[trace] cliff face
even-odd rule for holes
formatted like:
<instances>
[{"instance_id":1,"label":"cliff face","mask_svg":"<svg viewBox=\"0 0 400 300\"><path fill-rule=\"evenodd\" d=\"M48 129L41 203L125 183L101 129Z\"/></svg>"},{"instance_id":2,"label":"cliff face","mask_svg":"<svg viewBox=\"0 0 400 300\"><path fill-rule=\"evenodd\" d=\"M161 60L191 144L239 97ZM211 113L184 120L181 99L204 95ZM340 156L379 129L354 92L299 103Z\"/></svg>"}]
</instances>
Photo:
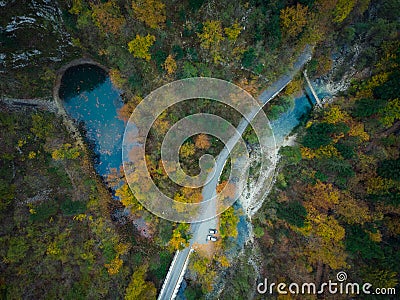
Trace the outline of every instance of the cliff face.
<instances>
[{"instance_id":1,"label":"cliff face","mask_svg":"<svg viewBox=\"0 0 400 300\"><path fill-rule=\"evenodd\" d=\"M0 22L1 38L0 69L2 73L10 70L54 62L61 61L71 44L69 35L63 29L62 13L55 1L37 0L2 0L0 4L2 15Z\"/></svg>"},{"instance_id":2,"label":"cliff face","mask_svg":"<svg viewBox=\"0 0 400 300\"><path fill-rule=\"evenodd\" d=\"M64 25L63 14L57 2L53 0L0 0L0 9L1 13L0 22L0 90L2 95L19 98L26 98L49 96L55 79L55 71L72 58L76 52L71 41L71 37L67 32Z\"/></svg>"}]
</instances>

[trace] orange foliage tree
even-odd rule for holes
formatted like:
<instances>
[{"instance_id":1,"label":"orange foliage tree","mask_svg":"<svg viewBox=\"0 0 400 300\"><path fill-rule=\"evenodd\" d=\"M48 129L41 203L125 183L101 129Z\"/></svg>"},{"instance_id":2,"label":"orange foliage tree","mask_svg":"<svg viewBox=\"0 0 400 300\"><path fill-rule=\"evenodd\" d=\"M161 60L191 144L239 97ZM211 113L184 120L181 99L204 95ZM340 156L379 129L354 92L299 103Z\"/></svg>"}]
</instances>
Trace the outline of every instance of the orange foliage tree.
<instances>
[{"instance_id":1,"label":"orange foliage tree","mask_svg":"<svg viewBox=\"0 0 400 300\"><path fill-rule=\"evenodd\" d=\"M211 144L207 135L205 134L199 134L195 139L195 146L199 149L208 149L211 145Z\"/></svg>"},{"instance_id":2,"label":"orange foliage tree","mask_svg":"<svg viewBox=\"0 0 400 300\"><path fill-rule=\"evenodd\" d=\"M151 28L154 29L164 26L166 18L166 12L165 5L163 2L156 0L133 0L132 3L132 7L136 18L144 23Z\"/></svg>"},{"instance_id":3,"label":"orange foliage tree","mask_svg":"<svg viewBox=\"0 0 400 300\"><path fill-rule=\"evenodd\" d=\"M114 1L106 1L108 2L98 4L96 5L92 4L92 17L95 25L104 33L114 34L114 35L118 34L121 28L125 23L125 18L121 15L120 10L118 4Z\"/></svg>"},{"instance_id":4,"label":"orange foliage tree","mask_svg":"<svg viewBox=\"0 0 400 300\"><path fill-rule=\"evenodd\" d=\"M280 14L281 24L283 31L286 35L290 37L294 37L301 33L303 29L307 24L308 8L307 6L304 6L298 3L296 6L292 6L282 9Z\"/></svg>"}]
</instances>

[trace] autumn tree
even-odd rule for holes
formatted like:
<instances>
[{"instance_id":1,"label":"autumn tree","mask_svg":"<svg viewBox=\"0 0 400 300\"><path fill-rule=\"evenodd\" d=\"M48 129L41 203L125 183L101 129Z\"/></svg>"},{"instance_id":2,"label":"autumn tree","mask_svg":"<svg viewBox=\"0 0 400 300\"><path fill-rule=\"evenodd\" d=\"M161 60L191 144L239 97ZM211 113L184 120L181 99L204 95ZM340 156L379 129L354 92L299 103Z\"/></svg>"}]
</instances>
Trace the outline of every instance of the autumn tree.
<instances>
[{"instance_id":1,"label":"autumn tree","mask_svg":"<svg viewBox=\"0 0 400 300\"><path fill-rule=\"evenodd\" d=\"M216 20L207 20L203 25L203 30L202 32L197 34L200 39L201 47L207 49L209 49L217 47L224 38L222 33L222 29L221 22Z\"/></svg>"},{"instance_id":2,"label":"autumn tree","mask_svg":"<svg viewBox=\"0 0 400 300\"><path fill-rule=\"evenodd\" d=\"M208 149L211 145L211 144L207 135L205 134L199 134L195 139L195 144L196 148L201 149Z\"/></svg>"},{"instance_id":3,"label":"autumn tree","mask_svg":"<svg viewBox=\"0 0 400 300\"><path fill-rule=\"evenodd\" d=\"M174 199L176 201L186 203L198 203L202 201L203 197L200 189L196 188L183 187L175 194Z\"/></svg>"},{"instance_id":4,"label":"autumn tree","mask_svg":"<svg viewBox=\"0 0 400 300\"><path fill-rule=\"evenodd\" d=\"M343 219L346 223L351 224L359 224L363 225L364 223L373 221L372 215L368 206L364 201L358 199L354 199L348 192L341 194L339 203L336 205L335 210Z\"/></svg>"},{"instance_id":5,"label":"autumn tree","mask_svg":"<svg viewBox=\"0 0 400 300\"><path fill-rule=\"evenodd\" d=\"M133 96L130 100L125 103L124 104L118 111L118 118L126 122L128 121L135 108L142 100L143 99L139 96Z\"/></svg>"},{"instance_id":6,"label":"autumn tree","mask_svg":"<svg viewBox=\"0 0 400 300\"><path fill-rule=\"evenodd\" d=\"M139 20L143 22L148 26L153 29L164 26L166 18L166 12L165 5L163 2L156 0L132 0L132 6L134 13L135 17Z\"/></svg>"},{"instance_id":7,"label":"autumn tree","mask_svg":"<svg viewBox=\"0 0 400 300\"><path fill-rule=\"evenodd\" d=\"M172 236L170 240L168 245L171 250L181 250L188 246L189 244L190 237L189 232L190 227L189 224L185 223L180 223L173 231Z\"/></svg>"},{"instance_id":8,"label":"autumn tree","mask_svg":"<svg viewBox=\"0 0 400 300\"><path fill-rule=\"evenodd\" d=\"M338 0L335 8L333 14L334 18L334 22L339 23L343 22L351 12L353 9L355 5L356 0Z\"/></svg>"},{"instance_id":9,"label":"autumn tree","mask_svg":"<svg viewBox=\"0 0 400 300\"><path fill-rule=\"evenodd\" d=\"M117 34L120 32L121 28L125 23L125 18L121 15L119 5L113 0L104 3L96 4L98 5L92 4L92 16L94 24L99 28L102 32L110 34Z\"/></svg>"},{"instance_id":10,"label":"autumn tree","mask_svg":"<svg viewBox=\"0 0 400 300\"><path fill-rule=\"evenodd\" d=\"M235 197L236 193L236 187L233 183L229 183L226 181L222 181L221 183L217 185L216 190L219 199L232 199Z\"/></svg>"},{"instance_id":11,"label":"autumn tree","mask_svg":"<svg viewBox=\"0 0 400 300\"><path fill-rule=\"evenodd\" d=\"M175 60L173 56L170 53L166 59L163 65L163 67L166 71L168 75L174 74L177 68L177 65Z\"/></svg>"},{"instance_id":12,"label":"autumn tree","mask_svg":"<svg viewBox=\"0 0 400 300\"><path fill-rule=\"evenodd\" d=\"M308 10L308 6L304 6L299 3L296 4L298 5L294 6L287 7L281 10L280 16L282 29L285 34L289 37L295 37L302 32L303 28L307 25Z\"/></svg>"},{"instance_id":13,"label":"autumn tree","mask_svg":"<svg viewBox=\"0 0 400 300\"><path fill-rule=\"evenodd\" d=\"M151 57L151 54L149 53L150 47L154 44L155 40L155 36L148 34L146 35L148 36L143 36L143 37L138 34L137 34L135 39L129 42L128 44L128 48L129 52L133 54L134 57L139 58L145 59L146 61L150 61Z\"/></svg>"},{"instance_id":14,"label":"autumn tree","mask_svg":"<svg viewBox=\"0 0 400 300\"><path fill-rule=\"evenodd\" d=\"M293 80L285 87L284 92L285 95L290 96L297 94L302 90L303 86L303 81L300 77L299 79L295 79Z\"/></svg>"},{"instance_id":15,"label":"autumn tree","mask_svg":"<svg viewBox=\"0 0 400 300\"><path fill-rule=\"evenodd\" d=\"M190 142L186 142L180 147L179 152L180 150L180 155L185 158L192 156L194 153L195 155L195 146L194 144Z\"/></svg>"},{"instance_id":16,"label":"autumn tree","mask_svg":"<svg viewBox=\"0 0 400 300\"><path fill-rule=\"evenodd\" d=\"M127 81L127 79L123 77L119 70L114 68L109 71L109 76L112 83L116 88L121 89L122 89L124 85Z\"/></svg>"},{"instance_id":17,"label":"autumn tree","mask_svg":"<svg viewBox=\"0 0 400 300\"><path fill-rule=\"evenodd\" d=\"M117 189L115 195L119 198L121 202L125 207L130 208L132 212L136 212L142 210L143 206L139 203L133 194L128 184L126 183Z\"/></svg>"},{"instance_id":18,"label":"autumn tree","mask_svg":"<svg viewBox=\"0 0 400 300\"><path fill-rule=\"evenodd\" d=\"M336 124L339 122L341 122L348 121L350 117L347 112L343 111L338 105L332 105L324 112L324 116L323 121L324 121L331 124Z\"/></svg>"},{"instance_id":19,"label":"autumn tree","mask_svg":"<svg viewBox=\"0 0 400 300\"><path fill-rule=\"evenodd\" d=\"M147 265L141 265L133 274L130 282L126 290L124 300L151 299L156 299L156 295L157 291L153 283L149 281L146 281L146 275L148 267Z\"/></svg>"},{"instance_id":20,"label":"autumn tree","mask_svg":"<svg viewBox=\"0 0 400 300\"><path fill-rule=\"evenodd\" d=\"M219 51L221 41L225 40L224 39L222 26L220 21L216 21L208 20L203 25L203 31L197 34L200 40L200 46L205 49L209 50L213 58L214 63L216 63L221 59Z\"/></svg>"},{"instance_id":21,"label":"autumn tree","mask_svg":"<svg viewBox=\"0 0 400 300\"><path fill-rule=\"evenodd\" d=\"M224 28L224 31L226 35L227 36L229 41L235 42L237 39L240 33L242 28L240 26L236 21L231 27L228 27Z\"/></svg>"},{"instance_id":22,"label":"autumn tree","mask_svg":"<svg viewBox=\"0 0 400 300\"><path fill-rule=\"evenodd\" d=\"M328 183L326 184L318 180L315 185L309 185L305 194L305 198L307 199L308 203L311 203L312 207L317 209L326 211L332 207L339 202L339 192L332 184Z\"/></svg>"},{"instance_id":23,"label":"autumn tree","mask_svg":"<svg viewBox=\"0 0 400 300\"><path fill-rule=\"evenodd\" d=\"M55 160L74 159L78 158L80 156L80 152L78 147L73 147L71 144L67 143L65 144L63 144L60 148L53 151L52 154L52 158Z\"/></svg>"},{"instance_id":24,"label":"autumn tree","mask_svg":"<svg viewBox=\"0 0 400 300\"><path fill-rule=\"evenodd\" d=\"M220 232L221 238L226 239L224 238L232 237L236 238L238 233L237 226L237 225L239 221L239 217L237 216L233 207L229 207L228 209L223 212L220 216Z\"/></svg>"}]
</instances>

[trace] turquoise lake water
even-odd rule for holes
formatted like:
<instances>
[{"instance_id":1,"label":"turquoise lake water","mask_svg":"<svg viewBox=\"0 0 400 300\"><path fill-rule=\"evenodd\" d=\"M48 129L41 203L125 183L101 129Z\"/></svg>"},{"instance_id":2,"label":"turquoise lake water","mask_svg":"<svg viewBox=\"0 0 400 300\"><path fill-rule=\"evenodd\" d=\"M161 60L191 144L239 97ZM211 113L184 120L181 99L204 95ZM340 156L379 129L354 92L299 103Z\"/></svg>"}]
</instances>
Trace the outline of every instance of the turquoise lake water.
<instances>
[{"instance_id":1,"label":"turquoise lake water","mask_svg":"<svg viewBox=\"0 0 400 300\"><path fill-rule=\"evenodd\" d=\"M124 105L119 91L113 86L107 73L99 67L87 64L69 68L65 73L62 79L59 94L61 99L68 114L75 120L81 124L86 132L86 138L93 147L94 153L97 155L95 163L96 170L102 177L110 173L111 168L119 168L122 164L122 140L125 127L124 122L117 117L117 111Z\"/></svg>"}]
</instances>

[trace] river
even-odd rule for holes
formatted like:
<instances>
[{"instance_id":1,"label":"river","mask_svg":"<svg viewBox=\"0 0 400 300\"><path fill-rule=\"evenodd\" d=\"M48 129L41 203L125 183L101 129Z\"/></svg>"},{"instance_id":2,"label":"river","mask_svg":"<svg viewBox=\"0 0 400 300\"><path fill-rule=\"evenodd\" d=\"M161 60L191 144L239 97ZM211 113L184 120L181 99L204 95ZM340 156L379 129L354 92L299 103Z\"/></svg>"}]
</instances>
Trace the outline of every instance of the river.
<instances>
[{"instance_id":1,"label":"river","mask_svg":"<svg viewBox=\"0 0 400 300\"><path fill-rule=\"evenodd\" d=\"M112 84L106 72L102 69L96 66L86 64L68 68L64 74L61 83L59 94L67 113L77 122L81 124L86 132L86 139L93 146L93 150L96 155L95 168L99 175L106 176L110 173L112 168L119 169L122 164L122 156L121 152L122 142L125 127L125 123L118 118L118 110L123 106L123 102L119 92ZM283 113L276 119L271 121L271 125L278 145L282 142L301 121L302 118L310 112L312 105L310 98L306 97L312 93L306 92L295 99L293 107ZM236 241L230 250L231 255L235 255L243 246L249 235L249 225L245 215L241 215L238 227L238 236ZM318 86L316 90L320 97L327 96ZM184 297L183 292L184 288L181 287L178 297ZM240 204L236 203L234 209L240 209Z\"/></svg>"}]
</instances>

